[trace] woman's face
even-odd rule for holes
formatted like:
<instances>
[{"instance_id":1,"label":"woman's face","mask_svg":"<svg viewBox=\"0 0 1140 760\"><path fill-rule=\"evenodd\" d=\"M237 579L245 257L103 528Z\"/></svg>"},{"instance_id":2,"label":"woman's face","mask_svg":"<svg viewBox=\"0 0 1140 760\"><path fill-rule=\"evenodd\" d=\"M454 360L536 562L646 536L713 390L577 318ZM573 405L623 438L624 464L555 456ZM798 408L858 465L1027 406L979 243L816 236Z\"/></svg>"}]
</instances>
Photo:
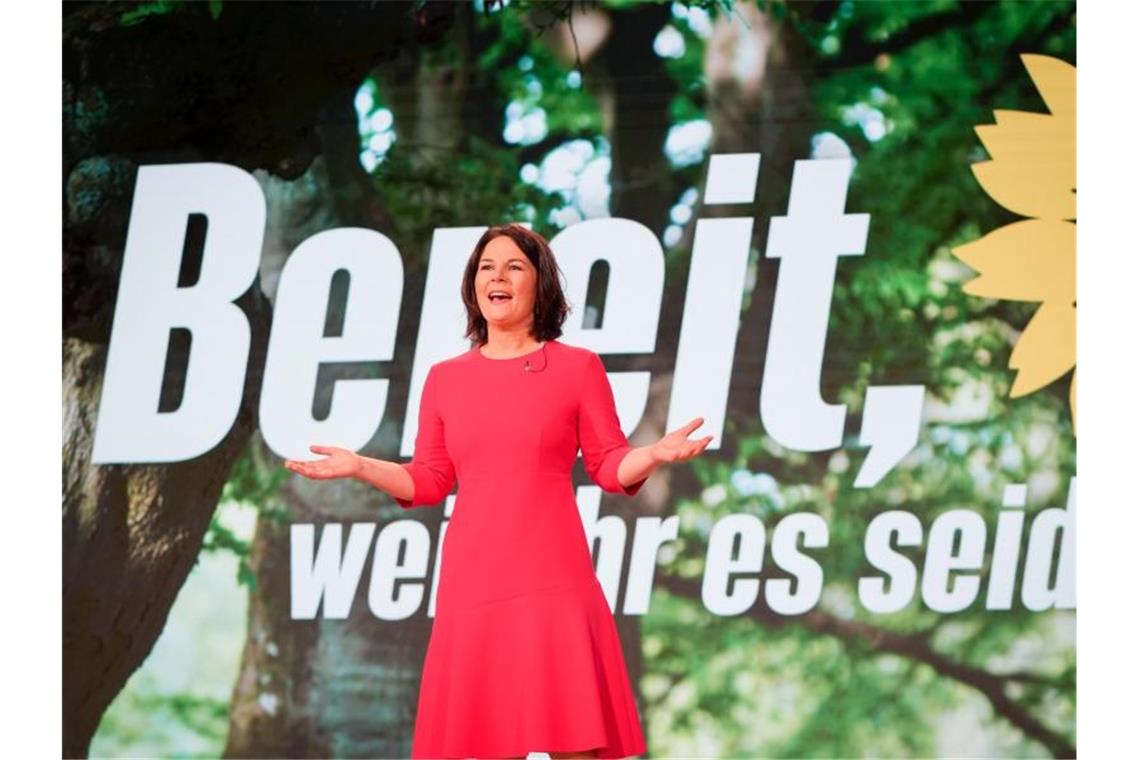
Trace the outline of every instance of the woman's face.
<instances>
[{"instance_id":1,"label":"woman's face","mask_svg":"<svg viewBox=\"0 0 1140 760\"><path fill-rule=\"evenodd\" d=\"M478 306L489 327L505 330L532 327L537 286L537 270L516 243L509 236L500 236L491 240L485 247L478 263L474 282Z\"/></svg>"}]
</instances>

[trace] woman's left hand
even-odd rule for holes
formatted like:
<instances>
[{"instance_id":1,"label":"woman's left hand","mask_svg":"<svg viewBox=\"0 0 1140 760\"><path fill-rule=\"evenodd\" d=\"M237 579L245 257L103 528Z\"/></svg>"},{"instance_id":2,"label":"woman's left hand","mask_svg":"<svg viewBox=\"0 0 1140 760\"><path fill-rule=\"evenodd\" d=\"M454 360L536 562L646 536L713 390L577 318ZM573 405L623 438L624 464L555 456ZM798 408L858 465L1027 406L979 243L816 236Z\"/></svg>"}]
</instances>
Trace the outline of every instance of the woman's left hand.
<instances>
[{"instance_id":1,"label":"woman's left hand","mask_svg":"<svg viewBox=\"0 0 1140 760\"><path fill-rule=\"evenodd\" d=\"M687 436L705 422L703 417L698 417L680 428L667 434L657 442L651 446L651 452L655 460L660 463L670 463L688 460L700 454L712 440L713 436L708 436L695 440L689 440Z\"/></svg>"}]
</instances>

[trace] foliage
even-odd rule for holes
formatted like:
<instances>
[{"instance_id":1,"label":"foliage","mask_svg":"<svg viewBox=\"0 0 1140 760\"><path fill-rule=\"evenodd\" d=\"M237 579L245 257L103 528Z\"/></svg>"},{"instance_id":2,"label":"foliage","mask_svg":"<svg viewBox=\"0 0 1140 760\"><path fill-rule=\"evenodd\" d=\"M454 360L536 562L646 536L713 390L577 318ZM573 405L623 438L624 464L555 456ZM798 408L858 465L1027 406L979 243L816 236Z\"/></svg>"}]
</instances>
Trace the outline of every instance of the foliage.
<instances>
[{"instance_id":1,"label":"foliage","mask_svg":"<svg viewBox=\"0 0 1140 760\"><path fill-rule=\"evenodd\" d=\"M201 3L187 2L183 0L152 0L154 1L136 3L134 8L121 14L118 21L121 26L131 26L141 23L149 17L169 14L190 9L196 10ZM206 6L212 19L216 21L221 15L223 8L223 0L208 0Z\"/></svg>"},{"instance_id":2,"label":"foliage","mask_svg":"<svg viewBox=\"0 0 1140 760\"><path fill-rule=\"evenodd\" d=\"M1055 733L1073 739L1075 720L1073 612L1032 613L1019 606L1001 613L984 609L984 592L971 608L953 615L936 615L916 598L908 609L890 616L870 615L857 603L855 581L873 571L863 556L862 537L870 518L891 507L918 514L925 528L946 509L965 507L982 513L992 539L1004 484L1029 482L1031 509L1063 505L1069 480L1075 473L1075 444L1066 412L1067 388L1010 401L1008 355L1033 306L971 297L961 287L974 274L951 256L950 248L1011 220L980 188L968 166L984 157L973 126L992 122L994 108L1044 109L1017 59L1017 52L1043 50L1073 61L1072 3L1005 3L989 7L969 27L954 23L889 55L875 54L860 64L826 70L826 61L865 45L862 36L883 44L926 16L955 12L955 3L845 3L826 21L805 20L794 3L783 9L822 61L813 92L822 127L845 142L857 162L847 201L848 212L872 215L866 254L840 259L825 357L823 396L849 405L848 440L840 451L814 455L790 454L765 435L758 420L729 421L727 435L741 438L737 461L697 461L693 469L705 489L701 497L677 502L682 531L667 572L696 579L703 570L709 529L718 518L735 513L755 514L769 531L783 515L797 511L817 512L829 522L829 548L813 553L825 577L822 611L916 637L964 665L992 673L1024 669L1037 675L1027 684L1011 682L1004 688ZM724 620L693 604L685 615L660 592L644 621L645 642L670 642L659 652L647 644L646 691L662 675L689 697L653 701L654 739L674 751L777 756L932 755L938 753L940 715L969 708L977 723L991 725L990 741L1008 755L1037 755L1040 745L1006 728L977 693L919 663L865 649L858 640L828 640L791 622L770 633L747 617ZM869 383L925 383L930 417L916 450L874 490L851 486L862 456L856 438L864 391ZM733 668L753 673L748 689L710 680L704 671L732 651L750 653ZM766 711L764 691L794 688L795 714ZM702 629L699 638L670 630L677 623ZM743 627L765 641L745 645L738 640ZM740 710L757 728L723 718ZM776 662L779 674L768 684L762 679ZM921 566L921 550L908 555Z\"/></svg>"},{"instance_id":3,"label":"foliage","mask_svg":"<svg viewBox=\"0 0 1140 760\"><path fill-rule=\"evenodd\" d=\"M537 230L550 232L546 222L547 213L558 205L551 195L519 181L518 149L493 147L476 136L467 136L462 150L449 162L419 162L413 151L396 148L374 173L375 188L396 221L396 228L403 239L425 240L444 217L454 224L491 224L515 221L520 217L533 219Z\"/></svg>"},{"instance_id":4,"label":"foliage","mask_svg":"<svg viewBox=\"0 0 1140 760\"><path fill-rule=\"evenodd\" d=\"M262 451L260 440L254 439L250 444L245 453L235 464L229 479L223 487L221 503L239 503L251 505L257 510L259 517L283 524L290 523L290 512L281 502L279 495L282 484L288 479L289 473L272 462ZM252 590L255 585L255 577L249 564L251 545L250 540L239 536L223 519L223 510L215 510L203 540L202 553L230 552L238 558L238 582Z\"/></svg>"},{"instance_id":5,"label":"foliage","mask_svg":"<svg viewBox=\"0 0 1140 760\"><path fill-rule=\"evenodd\" d=\"M131 746L147 738L156 723L167 723L181 727L180 748L175 750L169 757L198 757L198 752L188 751L189 737L210 737L217 747L224 743L224 731L228 723L229 701L206 697L199 697L184 693L166 695L146 692L133 695L129 710L120 709L108 713L108 719L100 728L105 735L113 735L121 746Z\"/></svg>"},{"instance_id":6,"label":"foliage","mask_svg":"<svg viewBox=\"0 0 1140 760\"><path fill-rule=\"evenodd\" d=\"M237 559L229 553L213 552L200 557L170 612L166 628L141 668L135 672L103 716L91 748L91 757L219 757L224 749L229 725L230 697L244 642L249 589L234 582ZM231 513L244 511L233 502L220 506L219 511ZM252 525L246 514L245 523Z\"/></svg>"},{"instance_id":7,"label":"foliage","mask_svg":"<svg viewBox=\"0 0 1140 760\"><path fill-rule=\"evenodd\" d=\"M132 10L124 12L119 19L120 26L131 26L139 23L151 16L168 14L185 8L183 0L156 0L152 2L138 3Z\"/></svg>"},{"instance_id":8,"label":"foliage","mask_svg":"<svg viewBox=\"0 0 1140 760\"><path fill-rule=\"evenodd\" d=\"M1010 400L1009 355L1034 305L977 297L962 290L974 273L951 255L951 249L1017 219L987 197L968 167L986 157L974 126L992 122L994 109L1045 110L1016 55L1035 51L1075 62L1075 3L1067 1L983 3L932 2L807 4L757 0L812 52L811 96L820 132L857 161L845 208L871 217L866 253L839 261L824 363L823 398L849 406L843 449L813 454L786 451L766 434L757 418L728 419L725 435L737 444L733 458L713 453L690 463L697 491L673 494L672 506L680 521L679 539L665 547L650 610L642 621L643 692L651 751L672 755L767 756L925 756L965 753L963 742L977 737L979 753L1038 757L1042 746L999 714L979 691L917 657L924 649L1003 681L1001 689L1047 730L1071 742L1075 732L1074 614L1069 611L985 610L983 598L953 616L935 613L918 600L894 615L870 615L858 603L857 580L872 573L861 540L871 519L888 508L915 512L926 530L947 509L968 508L983 516L992 539L1005 484L1028 483L1031 511L1062 504L1077 466L1063 380L1034 395ZM567 200L520 178L520 171L570 140L604 141L605 123L592 80L551 55L541 33L579 4L485 3L475 27L488 41L474 52L475 79L491 84L478 95L500 117L511 103L545 112L546 134L534 144L508 144L485 134L466 133L445 161L431 160L422 148L400 138L371 172L377 196L403 240L426 241L436 226L492 223L529 217L541 233L555 230L549 216ZM730 514L755 514L769 532L783 516L800 510L820 514L829 525L829 547L811 553L824 569L821 615L910 638L914 649L900 655L859 636L821 633L802 618L774 621L762 598L748 615L724 618L708 613L689 589L701 579L712 524ZM874 489L854 489L853 481L866 450L857 443L864 392L875 384L922 383L927 387L927 414L917 448ZM680 34L685 50L664 65L678 87L669 114L675 124L706 118L702 66L709 40L675 13L669 24ZM268 519L287 519L275 496L285 472L267 466L253 447L234 468L222 500L254 504ZM215 517L203 550L237 554L247 584L249 544ZM719 20L742 23L736 8L724 0L695 0L673 8L696 8ZM704 164L669 169L675 195L698 184ZM454 65L462 51L448 47L424 55L430 66ZM377 108L394 96L375 78L366 84ZM182 715L191 724L210 706L186 704ZM134 12L171 12L176 3L151 3ZM612 12L636 12L629 2L603 5ZM764 580L781 576L765 556ZM922 548L904 551L921 568Z\"/></svg>"}]
</instances>

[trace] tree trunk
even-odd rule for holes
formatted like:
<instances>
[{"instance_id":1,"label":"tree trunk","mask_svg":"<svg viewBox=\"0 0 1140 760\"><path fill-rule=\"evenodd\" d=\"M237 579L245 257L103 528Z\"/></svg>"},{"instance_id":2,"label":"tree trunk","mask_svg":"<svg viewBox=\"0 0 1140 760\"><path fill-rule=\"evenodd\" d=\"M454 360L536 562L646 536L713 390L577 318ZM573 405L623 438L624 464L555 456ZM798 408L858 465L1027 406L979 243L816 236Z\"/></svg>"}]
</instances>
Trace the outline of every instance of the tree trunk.
<instances>
[{"instance_id":1,"label":"tree trunk","mask_svg":"<svg viewBox=\"0 0 1140 760\"><path fill-rule=\"evenodd\" d=\"M717 18L706 48L705 63L707 115L714 133L709 153L760 152L761 163L756 200L751 209L754 219L752 246L757 252L754 283L746 309L742 312L726 418L737 422L743 430L759 430L759 396L779 263L764 257L771 217L785 215L795 161L810 158L811 137L818 122L810 92L814 56L801 36L785 22L779 24L752 5L738 4L733 11L743 18ZM696 217L739 216L739 207L701 206ZM737 57L756 55L763 64L748 69L735 65ZM731 457L741 435L727 436L722 456ZM686 237L691 240L691 227Z\"/></svg>"},{"instance_id":2,"label":"tree trunk","mask_svg":"<svg viewBox=\"0 0 1140 760\"><path fill-rule=\"evenodd\" d=\"M653 40L670 17L669 5L644 4L625 9L589 10L591 14L608 13L609 19L593 19L578 47L566 21L560 25L556 51L565 62L583 56L585 85L598 101L603 117L603 129L611 147L610 210L612 216L636 220L660 236L667 222L671 199L670 167L663 149L671 123L669 107L677 88L653 48ZM672 375L672 359L676 354L676 334L669 331L670 315L663 313L655 354L612 363L611 370L650 370L654 373L646 413L630 441L635 445L649 444L664 432L668 406L668 388ZM627 669L648 743L646 701L639 686L645 667L641 644L641 617L621 614L625 594L619 594L614 612ZM603 512L619 514L626 522L629 538L624 560L628 562L634 527L639 516L664 514L671 500L668 480L655 479L656 483L643 490L635 499L603 497L613 508ZM664 304L683 303L683 283L667 282ZM679 321L679 308L672 311ZM595 39L603 40L596 48Z\"/></svg>"},{"instance_id":3,"label":"tree trunk","mask_svg":"<svg viewBox=\"0 0 1140 760\"><path fill-rule=\"evenodd\" d=\"M91 465L90 456L106 355L106 347L77 337L64 339L63 376L64 430L63 471L63 752L68 757L85 756L102 714L156 642L176 596L195 561L223 485L253 427L254 389L248 381L238 419L229 435L210 452L191 461L168 465ZM253 327L253 351L264 353L268 319L263 301L251 294L242 300Z\"/></svg>"},{"instance_id":4,"label":"tree trunk","mask_svg":"<svg viewBox=\"0 0 1140 760\"><path fill-rule=\"evenodd\" d=\"M84 756L104 710L148 654L161 631L174 598L192 566L222 488L253 429L270 314L257 282L239 301L251 324L252 346L241 411L233 428L214 450L191 461L167 465L91 465L90 454L135 173L140 164L216 160L289 177L301 176L313 159L318 114L332 96L358 83L366 71L403 44L430 39L448 25L448 7L358 3L279 5L269 14L260 3L227 3L216 20L205 3L173 6L127 22L138 6L133 3L75 4L64 6L64 98L63 405L63 747L66 756ZM185 347L173 346L174 358L186 364ZM306 56L288 54L303 45Z\"/></svg>"},{"instance_id":5,"label":"tree trunk","mask_svg":"<svg viewBox=\"0 0 1140 760\"><path fill-rule=\"evenodd\" d=\"M807 53L796 34L785 34L754 7L741 4L734 10L745 18L719 18L706 53L706 74L708 81L708 116L715 134L709 153L762 152L763 168L757 207L765 216L755 224L754 241L763 250L769 213L784 213L793 160L806 157L813 121L805 64ZM663 231L671 204L670 170L663 149L670 122L667 109L674 90L661 84L670 80L651 45L667 17L656 18L648 7L615 14L615 33L600 55L603 65L590 70L602 85L603 112L611 116L606 128L614 148L611 175L614 185L611 204L614 215L643 222L658 234ZM631 437L635 445L648 444L664 433L687 282L688 264L668 276L655 354L614 363L613 369L650 370L653 376L645 418ZM728 419L757 419L760 377L775 281L774 273L759 279L749 309L743 314L733 377L746 377L747 382L736 382L730 394ZM671 494L696 489L687 468L668 468L637 498L636 515L667 515L672 501ZM645 669L640 648L641 618L618 614L617 622L643 719L647 719L644 697L636 687ZM737 68L717 56L734 55L746 44L768 63L750 80L740 80ZM724 215L724 210L698 208L700 216ZM684 247L691 249L693 223L689 226Z\"/></svg>"},{"instance_id":6,"label":"tree trunk","mask_svg":"<svg viewBox=\"0 0 1140 760\"><path fill-rule=\"evenodd\" d=\"M225 757L400 757L409 754L423 660L432 622L421 610L405 622L377 620L365 602L371 563L366 563L353 607L346 620L292 620L290 616L290 571L289 526L261 517L250 553L255 582L250 599L247 636L232 699ZM430 171L453 158L461 143L465 88L473 68L463 45L469 30L461 19L447 40L462 51L457 65L450 67L413 53L375 72L382 83L400 136L394 150L414 150L413 169ZM344 225L376 203L374 194L334 204L338 186L362 173L351 97L346 97L330 119L344 127L322 129L324 150L307 175L292 184L263 176L263 186L270 201L274 245L263 260L263 279L275 283L288 252L299 242L320 229ZM376 522L378 532L390 519L422 519L435 537L443 514L436 509L406 513L374 489L354 481L313 481L294 475L279 492L293 523L316 523L319 532L328 523ZM410 265L401 325L416 326L425 261L407 252L427 249L429 229L418 235L402 235L398 243ZM388 457L399 448L399 416L390 411L404 408L398 395L390 394L382 428L362 453ZM327 402L334 381L359 375L360 369L329 367L318 390L318 404ZM415 329L402 331L397 356L412 357ZM383 213L365 219L365 227L391 224ZM266 451L261 455L275 467L281 461Z\"/></svg>"}]
</instances>

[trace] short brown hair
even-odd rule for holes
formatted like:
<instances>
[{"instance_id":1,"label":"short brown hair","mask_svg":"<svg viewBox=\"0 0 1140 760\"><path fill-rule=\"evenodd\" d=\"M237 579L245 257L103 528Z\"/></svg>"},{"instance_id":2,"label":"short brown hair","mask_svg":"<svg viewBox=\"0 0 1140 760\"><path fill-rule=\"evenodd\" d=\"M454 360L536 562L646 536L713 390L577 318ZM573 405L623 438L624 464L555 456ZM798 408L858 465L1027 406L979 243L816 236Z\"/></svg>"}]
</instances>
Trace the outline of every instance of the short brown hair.
<instances>
[{"instance_id":1,"label":"short brown hair","mask_svg":"<svg viewBox=\"0 0 1140 760\"><path fill-rule=\"evenodd\" d=\"M562 336L562 325L570 309L564 294L561 279L563 275L546 240L540 234L518 224L491 226L478 241L466 265L461 286L461 296L467 312L468 323L466 337L474 343L484 345L488 338L487 323L480 310L475 291L475 279L482 253L490 241L501 236L510 237L523 252L536 269L537 277L532 336L541 342L551 340Z\"/></svg>"}]
</instances>

